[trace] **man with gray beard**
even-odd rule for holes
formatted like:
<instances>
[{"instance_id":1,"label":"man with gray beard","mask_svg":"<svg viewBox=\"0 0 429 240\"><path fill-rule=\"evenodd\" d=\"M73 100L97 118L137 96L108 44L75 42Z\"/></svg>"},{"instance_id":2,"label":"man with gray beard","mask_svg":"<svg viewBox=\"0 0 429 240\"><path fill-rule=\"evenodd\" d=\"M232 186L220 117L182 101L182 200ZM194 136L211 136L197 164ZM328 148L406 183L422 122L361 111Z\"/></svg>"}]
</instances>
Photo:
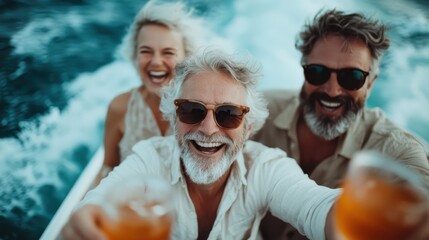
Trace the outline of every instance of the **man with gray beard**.
<instances>
[{"instance_id":1,"label":"man with gray beard","mask_svg":"<svg viewBox=\"0 0 429 240\"><path fill-rule=\"evenodd\" d=\"M161 100L161 110L171 125L175 135L168 137L156 137L140 142L133 147L133 154L117 167L101 182L99 186L87 194L63 229L62 234L65 239L105 239L100 226L107 211L103 207L103 196L110 191L111 185L125 184L124 180L130 175L145 176L149 175L164 179L170 184L176 193L174 199L175 219L170 239L259 239L259 224L268 209L283 220L289 222L302 233L313 239L333 239L332 216L332 206L340 191L318 185L304 174L294 159L288 158L283 150L270 148L247 139L261 128L268 114L265 101L260 93L256 90L257 84L256 80L259 75L257 66L247 60L243 61L218 51L212 50L192 57L177 66L176 78L163 92Z\"/></svg>"},{"instance_id":2,"label":"man with gray beard","mask_svg":"<svg viewBox=\"0 0 429 240\"><path fill-rule=\"evenodd\" d=\"M357 13L348 14L334 9L318 13L312 22L305 25L296 43L296 47L302 54L301 62L305 81L300 92L289 90L278 90L266 92L270 114L264 126L252 139L271 147L277 147L286 151L288 155L297 160L303 171L319 184L334 188L339 187L345 174L350 160L355 153L361 150L376 150L394 159L421 174L429 192L429 169L427 145L410 134L394 125L383 113L380 109L365 109L365 104L379 72L379 65L382 55L389 46L389 39L386 35L386 26L378 21ZM261 224L261 232L265 239L306 239L291 227L268 214Z\"/></svg>"}]
</instances>

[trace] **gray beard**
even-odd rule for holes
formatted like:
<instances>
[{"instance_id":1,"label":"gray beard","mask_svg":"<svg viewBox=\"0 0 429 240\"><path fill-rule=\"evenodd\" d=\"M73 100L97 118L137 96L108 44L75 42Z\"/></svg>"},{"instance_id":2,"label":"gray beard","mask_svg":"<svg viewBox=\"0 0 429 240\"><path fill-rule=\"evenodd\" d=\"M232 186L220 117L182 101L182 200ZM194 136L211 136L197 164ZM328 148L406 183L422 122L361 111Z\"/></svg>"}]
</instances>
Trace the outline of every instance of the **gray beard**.
<instances>
[{"instance_id":1,"label":"gray beard","mask_svg":"<svg viewBox=\"0 0 429 240\"><path fill-rule=\"evenodd\" d=\"M326 93L317 92L312 94L308 96L304 91L304 89L301 89L300 97L300 101L303 106L303 114L307 125L314 134L326 140L332 140L338 137L343 134L348 130L350 126L356 119L360 111L362 111L364 105L364 101L360 101L356 102L351 98L347 96L338 96L333 98L329 97ZM345 106L344 114L337 119L333 119L329 117L323 116L318 116L315 111L315 103L320 99L334 99L341 102Z\"/></svg>"},{"instance_id":2,"label":"gray beard","mask_svg":"<svg viewBox=\"0 0 429 240\"><path fill-rule=\"evenodd\" d=\"M213 183L222 177L227 171L244 145L244 138L246 131L244 129L244 133L235 145L231 139L225 136L217 135L207 136L199 132L195 132L189 133L180 138L176 134L176 139L178 140L181 151L181 157L186 173L195 184L206 185ZM226 149L224 155L219 159L211 159L195 156L191 151L189 145L189 140L212 142L221 142L225 144Z\"/></svg>"},{"instance_id":3,"label":"gray beard","mask_svg":"<svg viewBox=\"0 0 429 240\"><path fill-rule=\"evenodd\" d=\"M304 118L307 124L307 125L314 134L326 140L332 140L338 137L346 132L350 126L356 119L358 113L356 113L349 111L346 114L336 121L330 121L322 117L318 117L314 111L312 111L308 105L304 105Z\"/></svg>"}]
</instances>

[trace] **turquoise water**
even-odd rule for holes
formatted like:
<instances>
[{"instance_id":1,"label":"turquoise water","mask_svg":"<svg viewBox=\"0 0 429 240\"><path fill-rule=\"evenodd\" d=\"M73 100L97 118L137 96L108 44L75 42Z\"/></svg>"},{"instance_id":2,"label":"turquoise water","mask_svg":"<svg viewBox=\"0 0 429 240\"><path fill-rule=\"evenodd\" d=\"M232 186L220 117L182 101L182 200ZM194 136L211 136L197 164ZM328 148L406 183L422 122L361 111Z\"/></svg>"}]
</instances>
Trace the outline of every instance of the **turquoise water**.
<instances>
[{"instance_id":1,"label":"turquoise water","mask_svg":"<svg viewBox=\"0 0 429 240\"><path fill-rule=\"evenodd\" d=\"M61 202L88 161L102 142L103 126L107 105L113 96L138 84L134 70L115 53L127 26L142 3L136 0L118 1L36 1L0 2L0 129L0 239L38 239ZM244 1L186 1L196 7L199 13L208 19L208 26L227 39L232 48L253 54L263 64L264 76L260 84L260 89L281 88L300 88L303 81L299 60L299 54L294 48L294 39L304 22L322 8L335 7L339 9L362 11L391 23L392 46L382 63L382 69L367 105L380 107L398 124L429 142L429 86L426 79L429 74L429 6L427 1L384 1L349 1L335 0L313 1L248 0Z\"/></svg>"}]
</instances>

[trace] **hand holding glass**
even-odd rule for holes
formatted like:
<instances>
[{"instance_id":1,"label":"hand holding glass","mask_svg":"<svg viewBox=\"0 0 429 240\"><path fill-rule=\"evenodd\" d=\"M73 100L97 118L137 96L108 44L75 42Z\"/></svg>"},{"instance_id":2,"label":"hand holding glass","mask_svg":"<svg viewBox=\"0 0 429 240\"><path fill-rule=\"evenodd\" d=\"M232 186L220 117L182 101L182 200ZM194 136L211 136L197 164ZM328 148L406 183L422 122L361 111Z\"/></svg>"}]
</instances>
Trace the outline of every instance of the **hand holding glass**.
<instances>
[{"instance_id":1,"label":"hand holding glass","mask_svg":"<svg viewBox=\"0 0 429 240\"><path fill-rule=\"evenodd\" d=\"M108 215L108 219L103 219L100 225L103 231L109 240L123 239L134 240L166 240L170 238L173 222L173 197L172 190L168 183L160 179L154 178L131 178L126 181L121 182L121 184L113 187L106 198L105 209Z\"/></svg>"},{"instance_id":2,"label":"hand holding glass","mask_svg":"<svg viewBox=\"0 0 429 240\"><path fill-rule=\"evenodd\" d=\"M410 239L417 240L427 239L428 236L416 236L416 232L421 232L429 220L429 201L422 182L417 173L398 163L380 154L373 152L363 152L354 156L350 163L348 171L343 184L343 191L336 203L335 208L334 224L336 229L337 239L353 240L358 239L373 240L377 239L402 240Z\"/></svg>"}]
</instances>

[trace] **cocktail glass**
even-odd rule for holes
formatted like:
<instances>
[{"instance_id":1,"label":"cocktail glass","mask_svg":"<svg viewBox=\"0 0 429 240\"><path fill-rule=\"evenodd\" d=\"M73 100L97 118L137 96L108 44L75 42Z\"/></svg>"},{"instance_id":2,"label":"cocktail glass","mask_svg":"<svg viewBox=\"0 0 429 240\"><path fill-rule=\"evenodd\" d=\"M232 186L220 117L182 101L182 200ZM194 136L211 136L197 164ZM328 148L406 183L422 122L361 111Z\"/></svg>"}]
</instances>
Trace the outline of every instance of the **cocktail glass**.
<instances>
[{"instance_id":1,"label":"cocktail glass","mask_svg":"<svg viewBox=\"0 0 429 240\"><path fill-rule=\"evenodd\" d=\"M117 240L121 239L136 240L166 240L170 238L174 219L173 203L174 197L171 187L166 181L155 177L150 178L134 177L130 178L113 187L111 191L107 194L104 206L107 214L107 218L101 220L100 224L103 231L109 240Z\"/></svg>"},{"instance_id":2,"label":"cocktail glass","mask_svg":"<svg viewBox=\"0 0 429 240\"><path fill-rule=\"evenodd\" d=\"M429 202L427 194L422 181L417 173L397 162L387 157L376 152L365 151L357 154L352 159L342 186L343 190L335 205L334 219L334 223L336 234L336 238L340 240L377 240L381 239L398 240L404 240L408 239L419 240L427 239L428 236L418 235L429 221Z\"/></svg>"}]
</instances>

